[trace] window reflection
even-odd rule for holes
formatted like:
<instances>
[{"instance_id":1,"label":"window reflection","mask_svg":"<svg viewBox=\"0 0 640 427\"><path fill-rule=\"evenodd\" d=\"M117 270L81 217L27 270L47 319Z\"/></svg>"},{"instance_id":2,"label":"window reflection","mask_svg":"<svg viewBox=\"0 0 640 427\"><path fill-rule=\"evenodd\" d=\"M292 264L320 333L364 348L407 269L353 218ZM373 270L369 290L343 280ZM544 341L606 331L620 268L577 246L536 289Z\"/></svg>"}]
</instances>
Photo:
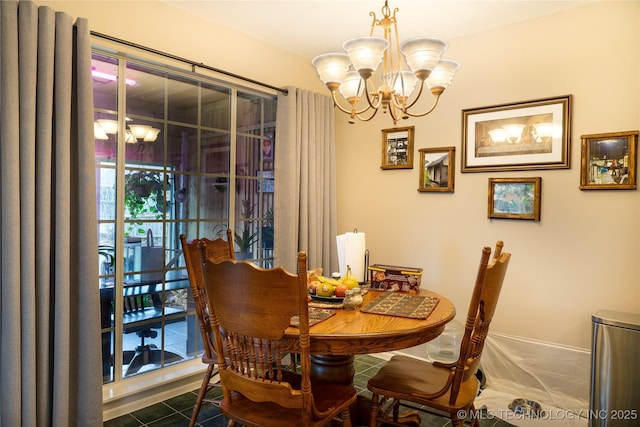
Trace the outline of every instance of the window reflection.
<instances>
[{"instance_id":1,"label":"window reflection","mask_svg":"<svg viewBox=\"0 0 640 427\"><path fill-rule=\"evenodd\" d=\"M96 174L100 271L99 279L102 327L103 375L104 382L118 381L201 356L202 346L178 236L217 238L225 236L225 230L230 226L235 232L237 249L245 252L249 258L266 267L273 263L273 178L276 100L274 96L242 92L210 82L203 76L178 72L96 51L92 59L93 69L100 72L94 76L94 102ZM117 101L124 97L126 111L119 111ZM237 99L238 110L231 112L233 96ZM239 126L231 132L232 114ZM230 163L232 149L238 159L234 165ZM235 206L230 206L232 192Z\"/></svg>"}]
</instances>

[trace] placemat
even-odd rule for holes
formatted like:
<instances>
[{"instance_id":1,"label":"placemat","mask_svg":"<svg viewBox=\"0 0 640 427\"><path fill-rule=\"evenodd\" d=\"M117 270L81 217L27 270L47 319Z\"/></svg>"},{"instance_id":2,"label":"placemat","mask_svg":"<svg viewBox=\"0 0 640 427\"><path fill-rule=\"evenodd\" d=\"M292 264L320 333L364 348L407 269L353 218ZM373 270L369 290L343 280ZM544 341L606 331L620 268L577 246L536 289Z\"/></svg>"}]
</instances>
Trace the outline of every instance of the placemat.
<instances>
[{"instance_id":1,"label":"placemat","mask_svg":"<svg viewBox=\"0 0 640 427\"><path fill-rule=\"evenodd\" d=\"M438 297L412 295L400 292L386 292L385 294L371 302L365 307L361 308L361 312L403 317L422 319L426 319L440 301Z\"/></svg>"},{"instance_id":2,"label":"placemat","mask_svg":"<svg viewBox=\"0 0 640 427\"><path fill-rule=\"evenodd\" d=\"M336 314L335 310L317 308L313 307L309 307L309 325L310 327ZM295 327L299 327L299 316L293 316L291 319L290 325Z\"/></svg>"}]
</instances>

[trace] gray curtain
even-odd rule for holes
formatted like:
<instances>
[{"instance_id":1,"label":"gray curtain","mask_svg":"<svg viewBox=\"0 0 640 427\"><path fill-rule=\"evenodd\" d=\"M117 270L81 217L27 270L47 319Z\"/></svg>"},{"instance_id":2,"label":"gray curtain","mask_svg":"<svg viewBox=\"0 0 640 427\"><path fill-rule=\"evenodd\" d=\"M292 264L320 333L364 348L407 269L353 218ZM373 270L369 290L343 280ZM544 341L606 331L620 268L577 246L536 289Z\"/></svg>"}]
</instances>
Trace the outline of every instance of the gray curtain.
<instances>
[{"instance_id":1,"label":"gray curtain","mask_svg":"<svg viewBox=\"0 0 640 427\"><path fill-rule=\"evenodd\" d=\"M289 86L288 95L279 93L276 120L275 215L274 219L275 235L274 249L276 266L282 265L290 271L295 271L296 252L302 250L308 252L308 268L322 267L326 276L338 269L336 241L337 228L335 144L335 118L332 97Z\"/></svg>"},{"instance_id":2,"label":"gray curtain","mask_svg":"<svg viewBox=\"0 0 640 427\"><path fill-rule=\"evenodd\" d=\"M102 384L97 241L90 34L86 20L78 19L75 26L70 16L26 1L0 1L0 249L1 257L0 308L0 426L102 426Z\"/></svg>"}]
</instances>

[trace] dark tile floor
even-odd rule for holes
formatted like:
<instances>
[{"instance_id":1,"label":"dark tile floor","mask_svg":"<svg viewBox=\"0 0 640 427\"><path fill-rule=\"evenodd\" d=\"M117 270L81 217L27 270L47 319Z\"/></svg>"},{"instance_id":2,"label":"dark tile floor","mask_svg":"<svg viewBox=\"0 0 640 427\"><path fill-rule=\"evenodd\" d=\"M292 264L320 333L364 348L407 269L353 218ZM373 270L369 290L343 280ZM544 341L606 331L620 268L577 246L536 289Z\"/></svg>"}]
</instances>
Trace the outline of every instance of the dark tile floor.
<instances>
[{"instance_id":1,"label":"dark tile floor","mask_svg":"<svg viewBox=\"0 0 640 427\"><path fill-rule=\"evenodd\" d=\"M197 394L197 390L190 392L105 422L103 427L139 427L143 426L158 427L166 426L175 427L188 426ZM366 387L367 381L378 369L384 360L371 356L365 355L356 357L355 364L356 372L354 383L359 393L365 396L371 396ZM226 420L214 405L205 403L199 414L197 426L208 427L221 427L226 426ZM421 427L440 427L451 426L450 420L428 414L421 413ZM486 419L480 419L480 427L510 427L510 424L496 418Z\"/></svg>"}]
</instances>

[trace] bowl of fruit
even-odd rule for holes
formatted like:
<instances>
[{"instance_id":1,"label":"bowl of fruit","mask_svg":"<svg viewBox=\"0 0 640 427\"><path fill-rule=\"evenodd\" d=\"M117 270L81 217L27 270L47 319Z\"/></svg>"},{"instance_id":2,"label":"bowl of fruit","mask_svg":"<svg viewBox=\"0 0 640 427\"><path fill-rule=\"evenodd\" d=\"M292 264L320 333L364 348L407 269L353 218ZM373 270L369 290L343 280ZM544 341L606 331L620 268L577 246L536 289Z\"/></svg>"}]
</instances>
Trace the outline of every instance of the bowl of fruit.
<instances>
[{"instance_id":1,"label":"bowl of fruit","mask_svg":"<svg viewBox=\"0 0 640 427\"><path fill-rule=\"evenodd\" d=\"M343 301L347 291L355 287L360 287L355 277L352 273L350 267L347 267L347 271L344 276L340 277L339 279L329 278L317 273L313 273L308 276L308 292L312 299L315 299L329 301Z\"/></svg>"}]
</instances>

